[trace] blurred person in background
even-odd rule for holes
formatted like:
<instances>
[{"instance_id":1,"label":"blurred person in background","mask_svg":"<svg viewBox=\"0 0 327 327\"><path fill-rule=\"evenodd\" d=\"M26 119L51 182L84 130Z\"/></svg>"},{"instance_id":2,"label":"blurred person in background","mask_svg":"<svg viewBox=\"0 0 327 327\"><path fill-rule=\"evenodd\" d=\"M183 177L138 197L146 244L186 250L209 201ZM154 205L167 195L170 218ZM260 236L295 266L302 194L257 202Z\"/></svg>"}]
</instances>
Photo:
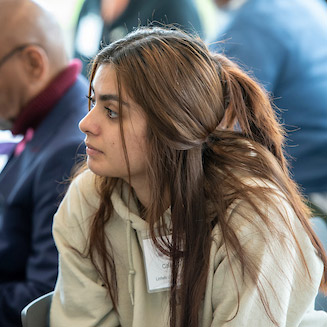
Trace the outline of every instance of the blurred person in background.
<instances>
[{"instance_id":1,"label":"blurred person in background","mask_svg":"<svg viewBox=\"0 0 327 327\"><path fill-rule=\"evenodd\" d=\"M20 326L20 313L23 307L36 298L52 290L56 281L58 256L51 233L53 216L67 186L63 182L70 174L79 152L84 153L85 149L81 144L83 137L77 126L78 122L87 112L87 100L85 96L88 91L86 79L80 75L81 63L77 60L70 62L67 57L60 28L52 16L31 0L0 0L0 106L1 128L11 130L14 135L24 135L24 139L19 143L10 155L8 161L0 175L0 327Z\"/></svg>"},{"instance_id":2,"label":"blurred person in background","mask_svg":"<svg viewBox=\"0 0 327 327\"><path fill-rule=\"evenodd\" d=\"M309 200L309 205L313 208L315 213L326 218L327 210L327 6L324 0L215 0L216 4L221 8L228 17L228 22L218 35L216 41L224 41L219 43L210 42L212 49L220 51L249 71L266 89L272 96L282 123L288 132L286 148L294 178L302 187Z\"/></svg>"},{"instance_id":3,"label":"blurred person in background","mask_svg":"<svg viewBox=\"0 0 327 327\"><path fill-rule=\"evenodd\" d=\"M134 28L140 25L153 25L172 24L191 33L203 36L203 31L198 11L193 0L125 0L85 0L80 13L76 29L76 35L74 43L75 52L74 57L82 59L83 65L83 74L87 76L90 59L96 54L103 44L108 44L124 36Z\"/></svg>"},{"instance_id":4,"label":"blurred person in background","mask_svg":"<svg viewBox=\"0 0 327 327\"><path fill-rule=\"evenodd\" d=\"M14 147L16 146L19 141L21 141L22 137L21 135L13 136L10 130L1 130L1 126L0 128L0 174L8 159L9 155L13 152ZM1 124L1 118L0 116L0 126Z\"/></svg>"}]
</instances>

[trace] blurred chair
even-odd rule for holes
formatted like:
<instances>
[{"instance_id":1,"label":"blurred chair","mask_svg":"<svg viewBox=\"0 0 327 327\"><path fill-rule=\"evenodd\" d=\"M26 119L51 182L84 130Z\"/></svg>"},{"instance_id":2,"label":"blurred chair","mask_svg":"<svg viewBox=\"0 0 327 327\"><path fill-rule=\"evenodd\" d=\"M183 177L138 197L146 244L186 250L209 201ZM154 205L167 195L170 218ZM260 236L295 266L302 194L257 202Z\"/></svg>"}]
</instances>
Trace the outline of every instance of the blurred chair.
<instances>
[{"instance_id":1,"label":"blurred chair","mask_svg":"<svg viewBox=\"0 0 327 327\"><path fill-rule=\"evenodd\" d=\"M30 303L23 309L21 313L22 325L24 327L49 327L49 311L52 298L54 292L50 292L36 299Z\"/></svg>"},{"instance_id":2,"label":"blurred chair","mask_svg":"<svg viewBox=\"0 0 327 327\"><path fill-rule=\"evenodd\" d=\"M327 225L325 221L321 218L319 217L315 217L311 219L312 223L312 227L322 243L326 252L327 252ZM319 292L316 298L315 303L315 309L318 310L322 310L327 311L327 298L323 293Z\"/></svg>"}]
</instances>

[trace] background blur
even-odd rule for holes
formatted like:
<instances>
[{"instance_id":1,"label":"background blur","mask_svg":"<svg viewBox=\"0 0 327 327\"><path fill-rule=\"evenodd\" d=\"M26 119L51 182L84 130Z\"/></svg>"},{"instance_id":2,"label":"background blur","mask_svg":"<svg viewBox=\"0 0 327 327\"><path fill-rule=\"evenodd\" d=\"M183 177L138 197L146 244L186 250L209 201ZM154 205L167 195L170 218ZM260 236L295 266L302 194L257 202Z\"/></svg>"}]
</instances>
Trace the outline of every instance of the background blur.
<instances>
[{"instance_id":1,"label":"background blur","mask_svg":"<svg viewBox=\"0 0 327 327\"><path fill-rule=\"evenodd\" d=\"M84 0L34 0L45 8L50 11L55 15L62 27L65 33L66 42L66 46L68 53L72 56L73 41L74 31L77 21L78 15ZM206 39L212 39L215 35L218 29L224 18L222 13L216 8L211 0L194 0L194 3L197 5L202 22Z\"/></svg>"}]
</instances>

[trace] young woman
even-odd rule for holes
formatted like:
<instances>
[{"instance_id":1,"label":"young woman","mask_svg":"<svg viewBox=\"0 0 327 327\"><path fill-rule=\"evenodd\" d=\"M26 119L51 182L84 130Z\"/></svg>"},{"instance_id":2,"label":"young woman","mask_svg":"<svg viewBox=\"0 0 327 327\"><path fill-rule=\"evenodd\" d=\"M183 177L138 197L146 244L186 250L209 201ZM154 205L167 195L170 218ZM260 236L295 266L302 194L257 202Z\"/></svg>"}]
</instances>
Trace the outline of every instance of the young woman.
<instances>
[{"instance_id":1,"label":"young woman","mask_svg":"<svg viewBox=\"0 0 327 327\"><path fill-rule=\"evenodd\" d=\"M320 283L323 287L327 281L326 256L308 221L309 213L288 173L282 148L283 136L267 97L255 82L223 56L210 53L201 41L178 31L155 28L137 30L102 50L95 58L91 76L89 113L80 123L80 129L86 134L87 168L75 178L55 217L53 234L60 254L60 270L51 308L50 322L52 327L61 326L207 327L212 326L327 326L327 313L312 309Z\"/></svg>"}]
</instances>

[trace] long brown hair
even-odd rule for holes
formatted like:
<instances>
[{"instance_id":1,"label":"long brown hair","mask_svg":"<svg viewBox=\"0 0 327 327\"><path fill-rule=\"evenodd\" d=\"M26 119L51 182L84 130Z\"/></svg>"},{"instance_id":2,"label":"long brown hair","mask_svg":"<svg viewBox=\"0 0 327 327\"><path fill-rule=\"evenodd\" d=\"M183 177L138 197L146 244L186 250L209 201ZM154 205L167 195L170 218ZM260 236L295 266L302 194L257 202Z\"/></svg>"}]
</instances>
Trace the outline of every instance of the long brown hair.
<instances>
[{"instance_id":1,"label":"long brown hair","mask_svg":"<svg viewBox=\"0 0 327 327\"><path fill-rule=\"evenodd\" d=\"M267 227L279 237L272 221L257 203L265 203L276 208L271 196L273 192L271 187L249 185L243 181L243 177L253 177L268 181L284 194L311 240L325 266L324 283L327 279L327 259L321 244L312 230L308 221L309 213L294 182L289 177L287 165L283 152L283 131L277 122L276 115L267 96L261 88L235 65L222 55L210 53L201 40L178 31L159 28L139 28L124 38L106 47L95 57L91 74L91 84L98 66L109 63L115 68L119 91L123 85L128 94L144 111L147 119L148 167L148 176L151 192L150 207L146 208L145 218L148 222L151 235L156 246L172 259L172 271L170 301L170 326L198 327L199 311L205 290L209 265L209 254L212 241L212 229L218 225L221 230L227 253L236 253L244 271L249 275L258 289L262 302L271 321L277 325L276 317L272 315L265 292L258 281L259 267L242 247L234 229L229 222L227 212L231 204L237 199L246 200L262 220L262 230ZM98 187L101 201L92 223L90 234L89 254L93 263L106 284L115 308L117 309L118 293L113 250L110 245L106 248L105 226L110 219L112 211L110 196L118 179L98 177ZM158 243L154 229L166 208L161 195L168 193L171 206L171 243L164 238ZM294 239L305 266L305 260L292 228L285 217L284 223L287 233ZM120 118L121 133L124 145L123 123ZM128 154L124 146L126 163L129 168ZM158 233L163 236L168 232L163 228ZM181 284L177 286L177 278L179 269ZM96 259L98 255L102 259L99 264ZM244 217L251 223L251 217Z\"/></svg>"}]
</instances>

